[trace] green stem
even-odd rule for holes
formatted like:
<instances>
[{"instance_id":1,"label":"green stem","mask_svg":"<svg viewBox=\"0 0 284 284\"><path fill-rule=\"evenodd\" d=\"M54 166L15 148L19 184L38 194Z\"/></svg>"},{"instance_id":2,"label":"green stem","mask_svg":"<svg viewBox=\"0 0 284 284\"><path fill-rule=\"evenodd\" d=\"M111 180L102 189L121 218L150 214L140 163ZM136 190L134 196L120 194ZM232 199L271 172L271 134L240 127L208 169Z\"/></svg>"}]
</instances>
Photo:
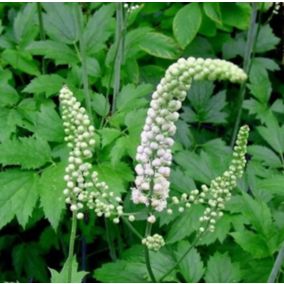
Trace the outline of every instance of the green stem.
<instances>
[{"instance_id":1,"label":"green stem","mask_svg":"<svg viewBox=\"0 0 284 284\"><path fill-rule=\"evenodd\" d=\"M144 248L145 252L145 258L146 266L147 270L152 282L157 283L157 281L153 272L151 265L150 259L150 255L148 247L145 244ZM152 234L151 233L152 226L148 221L147 223L145 233L145 237L146 237Z\"/></svg>"},{"instance_id":2,"label":"green stem","mask_svg":"<svg viewBox=\"0 0 284 284\"><path fill-rule=\"evenodd\" d=\"M111 111L112 115L115 111L116 107L116 99L118 95L120 89L121 71L121 66L123 61L124 49L124 22L123 7L123 3L119 3L117 4L116 13L116 39L117 51L117 55L115 59L114 80L113 92L112 101L112 107Z\"/></svg>"},{"instance_id":3,"label":"green stem","mask_svg":"<svg viewBox=\"0 0 284 284\"><path fill-rule=\"evenodd\" d=\"M86 51L85 43L84 43L82 30L80 31L79 42L79 49L78 49L76 44L74 43L75 48L78 55L78 57L81 63L82 69L83 85L85 101L86 101L86 107L91 120L92 122L93 120L93 118L91 104L91 100L89 90L89 82L87 70ZM80 22L80 9L79 6L76 10L78 22Z\"/></svg>"},{"instance_id":4,"label":"green stem","mask_svg":"<svg viewBox=\"0 0 284 284\"><path fill-rule=\"evenodd\" d=\"M110 226L109 219L108 221L106 217L105 219L106 235L109 249L110 253L110 256L112 260L116 260L117 259L115 247L114 247L112 238L111 237L110 230Z\"/></svg>"},{"instance_id":5,"label":"green stem","mask_svg":"<svg viewBox=\"0 0 284 284\"><path fill-rule=\"evenodd\" d=\"M35 4L37 5L37 9L38 19L39 25L40 37L41 40L45 40L46 38L44 28L42 14L41 4L39 3ZM45 60L46 59L42 58L42 74L45 74L46 72Z\"/></svg>"},{"instance_id":6,"label":"green stem","mask_svg":"<svg viewBox=\"0 0 284 284\"><path fill-rule=\"evenodd\" d=\"M67 257L68 265L68 270L67 279L67 283L72 283L72 262L74 254L74 250L76 235L77 225L77 221L76 214L74 211L72 214L72 220L70 237L69 244L68 259Z\"/></svg>"},{"instance_id":7,"label":"green stem","mask_svg":"<svg viewBox=\"0 0 284 284\"><path fill-rule=\"evenodd\" d=\"M274 264L272 270L268 279L267 283L275 283L275 281L279 272L284 261L284 243L278 254Z\"/></svg>"},{"instance_id":8,"label":"green stem","mask_svg":"<svg viewBox=\"0 0 284 284\"><path fill-rule=\"evenodd\" d=\"M134 234L135 235L141 240L143 239L143 237L134 227L127 219L128 218L122 217L122 219L123 221Z\"/></svg>"},{"instance_id":9,"label":"green stem","mask_svg":"<svg viewBox=\"0 0 284 284\"><path fill-rule=\"evenodd\" d=\"M259 31L260 24L257 24L256 20L257 18L257 3L252 3L252 7L253 9L251 19L250 26L248 30L247 38L246 47L244 51L244 57L243 68L247 75L248 74L249 74L254 53L254 49L256 41ZM246 88L246 84L247 83L243 82L240 88L239 95L238 111L237 116L234 127L231 142L231 148L234 146L241 120L242 113L243 103L245 96Z\"/></svg>"}]
</instances>

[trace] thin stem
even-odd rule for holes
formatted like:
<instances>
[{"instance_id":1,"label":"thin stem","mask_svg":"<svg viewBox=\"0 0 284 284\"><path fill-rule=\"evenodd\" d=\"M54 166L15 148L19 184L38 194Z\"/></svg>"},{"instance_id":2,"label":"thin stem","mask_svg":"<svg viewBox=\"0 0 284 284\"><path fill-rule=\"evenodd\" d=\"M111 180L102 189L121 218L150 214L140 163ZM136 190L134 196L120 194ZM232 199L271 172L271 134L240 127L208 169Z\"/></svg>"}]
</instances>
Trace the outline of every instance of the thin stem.
<instances>
[{"instance_id":1,"label":"thin stem","mask_svg":"<svg viewBox=\"0 0 284 284\"><path fill-rule=\"evenodd\" d=\"M135 235L141 240L143 239L143 237L134 227L127 219L128 218L122 217L123 222L124 222L133 233Z\"/></svg>"},{"instance_id":2,"label":"thin stem","mask_svg":"<svg viewBox=\"0 0 284 284\"><path fill-rule=\"evenodd\" d=\"M42 14L41 4L39 3L35 4L37 5L37 9L38 19L39 25L40 37L41 40L45 40L46 38L44 28ZM46 59L42 58L42 74L45 74L46 72L45 60Z\"/></svg>"},{"instance_id":3,"label":"thin stem","mask_svg":"<svg viewBox=\"0 0 284 284\"><path fill-rule=\"evenodd\" d=\"M76 44L74 43L75 48L78 55L78 57L81 62L82 69L83 85L85 99L86 103L86 107L91 120L92 122L93 120L93 118L91 104L91 100L89 92L89 82L87 70L86 51L86 49L82 34L83 34L81 30L80 32L79 41L79 49L78 49ZM80 23L80 9L79 6L76 10L78 23L79 21Z\"/></svg>"},{"instance_id":4,"label":"thin stem","mask_svg":"<svg viewBox=\"0 0 284 284\"><path fill-rule=\"evenodd\" d=\"M110 226L109 219L108 221L106 217L105 219L106 236L107 240L107 241L110 253L110 255L112 260L116 260L117 259L115 247L114 247L112 238L111 237L110 230Z\"/></svg>"},{"instance_id":5,"label":"thin stem","mask_svg":"<svg viewBox=\"0 0 284 284\"><path fill-rule=\"evenodd\" d=\"M113 92L112 101L112 107L111 111L112 115L115 111L116 107L116 99L118 95L120 89L121 71L121 67L123 59L124 51L124 22L123 7L123 3L119 3L117 4L116 13L116 37L117 51L117 55L115 59L114 80Z\"/></svg>"},{"instance_id":6,"label":"thin stem","mask_svg":"<svg viewBox=\"0 0 284 284\"><path fill-rule=\"evenodd\" d=\"M246 47L244 51L244 57L243 68L246 73L249 74L249 73L254 52L253 52L257 36L258 36L260 23L258 25L256 21L257 15L257 3L252 3L252 7L253 9L251 19L250 26L248 30L247 38ZM238 130L240 126L242 111L243 102L245 97L246 88L246 84L245 82L240 86L239 97L238 112L233 131L233 133L231 141L231 148L233 147L237 136Z\"/></svg>"},{"instance_id":7,"label":"thin stem","mask_svg":"<svg viewBox=\"0 0 284 284\"><path fill-rule=\"evenodd\" d=\"M276 259L271 272L269 277L267 283L275 283L275 281L279 272L284 261L284 245L283 243L282 247L279 252Z\"/></svg>"},{"instance_id":8,"label":"thin stem","mask_svg":"<svg viewBox=\"0 0 284 284\"><path fill-rule=\"evenodd\" d=\"M74 254L74 250L76 235L77 225L77 221L76 214L74 211L72 214L72 220L70 237L69 244L69 249L67 261L68 261L68 270L67 279L67 283L71 283L72 281L72 262Z\"/></svg>"},{"instance_id":9,"label":"thin stem","mask_svg":"<svg viewBox=\"0 0 284 284\"><path fill-rule=\"evenodd\" d=\"M147 246L145 244L144 248L145 254L145 258L146 266L147 270L152 282L157 283L157 281L154 274L151 266L149 250ZM145 233L145 237L146 237L152 234L151 233L152 226L148 221L147 223Z\"/></svg>"}]
</instances>

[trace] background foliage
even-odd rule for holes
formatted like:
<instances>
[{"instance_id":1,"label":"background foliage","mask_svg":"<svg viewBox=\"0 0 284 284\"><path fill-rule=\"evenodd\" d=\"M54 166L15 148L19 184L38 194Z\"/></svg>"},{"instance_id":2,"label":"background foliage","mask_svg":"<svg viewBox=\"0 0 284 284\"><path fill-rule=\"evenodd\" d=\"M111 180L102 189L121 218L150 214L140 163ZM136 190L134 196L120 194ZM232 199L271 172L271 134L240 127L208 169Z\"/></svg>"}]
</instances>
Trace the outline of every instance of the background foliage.
<instances>
[{"instance_id":1,"label":"background foliage","mask_svg":"<svg viewBox=\"0 0 284 284\"><path fill-rule=\"evenodd\" d=\"M124 9L125 17L122 31L117 39L116 5L96 3L72 4L1 3L0 8L1 21L0 30L0 208L0 281L45 282L62 280L56 270L61 270L66 257L70 224L70 213L66 211L62 191L64 187L63 174L68 151L64 141L63 127L59 112L58 91L65 82L84 105L90 97L88 107L96 127L96 149L95 166L102 179L106 180L112 190L124 196L127 211L135 210L129 200L129 189L134 178L134 158L151 93L169 65L180 57L196 56L227 59L249 70L248 83L240 88L234 85L205 82L194 84L183 107L177 130L171 190L179 193L188 192L201 183L207 183L226 168L230 156L234 133L239 122L250 124L251 130L247 170L215 232L202 239L178 267L178 273L169 276L168 281L199 282L266 282L284 238L284 213L283 209L284 183L284 111L283 98L284 92L281 44L283 11L274 14L272 4L224 3L144 3L134 10ZM77 258L73 267L90 272L86 277L86 281L117 282L144 282L148 280L141 246L135 236L122 224L116 226L91 214L81 224L76 246ZM151 256L154 273L158 276L171 268L176 258L184 252L190 243L194 229L198 227L199 208L195 207L179 218L175 216L162 216L155 230L165 234L167 247ZM144 222L136 222L136 229L143 231ZM282 271L277 281L284 282ZM86 275L82 272L76 282ZM122 39L125 43L119 48Z\"/></svg>"}]
</instances>

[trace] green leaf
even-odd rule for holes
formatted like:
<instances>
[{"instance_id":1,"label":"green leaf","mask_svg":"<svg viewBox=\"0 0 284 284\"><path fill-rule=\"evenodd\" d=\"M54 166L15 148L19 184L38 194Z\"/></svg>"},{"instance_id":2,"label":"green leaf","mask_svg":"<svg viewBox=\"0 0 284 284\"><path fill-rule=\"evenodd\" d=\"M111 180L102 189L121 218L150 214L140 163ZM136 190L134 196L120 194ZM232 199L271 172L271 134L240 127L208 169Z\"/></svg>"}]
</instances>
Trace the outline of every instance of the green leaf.
<instances>
[{"instance_id":1,"label":"green leaf","mask_svg":"<svg viewBox=\"0 0 284 284\"><path fill-rule=\"evenodd\" d=\"M268 25L261 26L256 42L255 51L258 53L260 53L268 51L274 49L276 45L280 42L280 39L275 36L270 26L267 24Z\"/></svg>"},{"instance_id":2,"label":"green leaf","mask_svg":"<svg viewBox=\"0 0 284 284\"><path fill-rule=\"evenodd\" d=\"M204 1L203 6L205 13L210 19L219 24L222 24L222 17L220 7L220 3L205 2Z\"/></svg>"},{"instance_id":3,"label":"green leaf","mask_svg":"<svg viewBox=\"0 0 284 284\"><path fill-rule=\"evenodd\" d=\"M284 175L274 175L270 177L265 179L258 180L257 184L257 188L260 189L265 190L270 193L273 194L281 196L284 196Z\"/></svg>"},{"instance_id":4,"label":"green leaf","mask_svg":"<svg viewBox=\"0 0 284 284\"><path fill-rule=\"evenodd\" d=\"M51 166L44 170L42 174L39 182L40 200L46 217L49 221L54 229L56 230L58 226L60 219L62 211L65 207L65 203L64 198L63 191L66 185L64 180L65 168L65 163L60 163L55 165Z\"/></svg>"},{"instance_id":5,"label":"green leaf","mask_svg":"<svg viewBox=\"0 0 284 284\"><path fill-rule=\"evenodd\" d=\"M204 269L202 260L201 259L200 255L196 249L192 248L190 251L182 261L179 265L179 269L182 275L188 284L189 283L198 283L202 277L204 273ZM175 253L178 259L186 252L191 245L189 242L183 241L179 243L178 243L176 252Z\"/></svg>"},{"instance_id":6,"label":"green leaf","mask_svg":"<svg viewBox=\"0 0 284 284\"><path fill-rule=\"evenodd\" d=\"M121 158L127 154L127 137L123 136L123 137L118 138L115 143L110 153L111 162L113 166L117 165Z\"/></svg>"},{"instance_id":7,"label":"green leaf","mask_svg":"<svg viewBox=\"0 0 284 284\"><path fill-rule=\"evenodd\" d=\"M37 35L38 31L38 26L36 23L36 4L34 3L27 3L29 4L25 5L22 11L18 12L13 24L13 29L16 40L18 44L20 43L22 44L30 41Z\"/></svg>"},{"instance_id":8,"label":"green leaf","mask_svg":"<svg viewBox=\"0 0 284 284\"><path fill-rule=\"evenodd\" d=\"M138 262L129 262L124 260L120 260L113 263L108 263L104 264L101 268L96 269L94 274L95 278L101 282L106 283L132 283L130 282L137 283L144 283L147 278L147 272L144 265Z\"/></svg>"},{"instance_id":9,"label":"green leaf","mask_svg":"<svg viewBox=\"0 0 284 284\"><path fill-rule=\"evenodd\" d=\"M178 168L173 170L172 169L170 178L171 182L171 187L176 190L182 193L188 193L196 188L196 186L193 180L187 171L183 171Z\"/></svg>"},{"instance_id":10,"label":"green leaf","mask_svg":"<svg viewBox=\"0 0 284 284\"><path fill-rule=\"evenodd\" d=\"M86 62L87 71L88 75L96 78L101 76L101 68L99 63L97 59L89 57L87 57Z\"/></svg>"},{"instance_id":11,"label":"green leaf","mask_svg":"<svg viewBox=\"0 0 284 284\"><path fill-rule=\"evenodd\" d=\"M97 93L95 93L92 97L92 107L95 111L95 112L101 116L105 116L109 113L110 107L110 105L108 101L104 95Z\"/></svg>"},{"instance_id":12,"label":"green leaf","mask_svg":"<svg viewBox=\"0 0 284 284\"><path fill-rule=\"evenodd\" d=\"M265 104L269 101L272 90L270 81L267 74L258 74L258 76L254 76L250 78L250 82L251 82L248 86L253 96L257 98L261 103Z\"/></svg>"},{"instance_id":13,"label":"green leaf","mask_svg":"<svg viewBox=\"0 0 284 284\"><path fill-rule=\"evenodd\" d=\"M23 243L18 245L14 248L12 253L13 259L13 265L18 277L20 277L24 274L27 280L29 278L34 278L35 282L47 282L48 278L45 260L40 253L40 249L36 243Z\"/></svg>"},{"instance_id":14,"label":"green leaf","mask_svg":"<svg viewBox=\"0 0 284 284\"><path fill-rule=\"evenodd\" d=\"M111 164L107 162L103 162L93 167L98 172L98 176L100 180L104 181L108 184L110 191L112 191L116 194L123 193L121 192L126 192L128 188L127 186L129 181L133 181L133 175L132 171L128 166L127 164L122 163L118 163L115 167Z\"/></svg>"},{"instance_id":15,"label":"green leaf","mask_svg":"<svg viewBox=\"0 0 284 284\"><path fill-rule=\"evenodd\" d=\"M121 135L121 131L117 129L113 128L104 128L100 130L99 129L99 134L100 133L102 137L101 142L102 140L102 148L110 144L117 138Z\"/></svg>"},{"instance_id":16,"label":"green leaf","mask_svg":"<svg viewBox=\"0 0 284 284\"><path fill-rule=\"evenodd\" d=\"M182 7L176 14L173 21L173 33L179 44L183 49L194 39L198 32L201 25L202 19L202 13L200 7L198 3L191 3Z\"/></svg>"},{"instance_id":17,"label":"green leaf","mask_svg":"<svg viewBox=\"0 0 284 284\"><path fill-rule=\"evenodd\" d=\"M167 233L166 239L166 243L170 244L182 240L186 237L191 235L195 230L197 230L200 224L199 219L203 213L204 210L203 210L202 206L194 205L181 216L174 221L171 226ZM179 228L178 230L176 229Z\"/></svg>"},{"instance_id":18,"label":"green leaf","mask_svg":"<svg viewBox=\"0 0 284 284\"><path fill-rule=\"evenodd\" d=\"M40 138L28 137L23 137L18 140L14 139L15 140L8 140L4 143L0 144L0 162L4 165L18 165L25 169L35 169L40 167L44 165L51 160L51 155L49 146L46 141Z\"/></svg>"},{"instance_id":19,"label":"green leaf","mask_svg":"<svg viewBox=\"0 0 284 284\"><path fill-rule=\"evenodd\" d=\"M41 137L47 140L47 141L56 142L63 142L64 140L64 132L63 123L60 117L54 108L54 106L50 104L42 104L40 108L40 110L37 114L35 121L35 132Z\"/></svg>"},{"instance_id":20,"label":"green leaf","mask_svg":"<svg viewBox=\"0 0 284 284\"><path fill-rule=\"evenodd\" d=\"M75 3L58 3L54 4L48 3L44 3L43 5L47 13L48 14L44 14L44 25L46 32L53 40L69 44L72 44L78 41L80 33L80 27L81 23L78 20L76 9L79 9Z\"/></svg>"},{"instance_id":21,"label":"green leaf","mask_svg":"<svg viewBox=\"0 0 284 284\"><path fill-rule=\"evenodd\" d=\"M137 105L137 100L143 99L145 102L145 98L146 96L151 94L152 89L152 85L148 84L140 84L140 85L136 87L136 86L132 84L128 84L122 87L122 89L118 95L117 100L117 105L116 105L118 110L123 110L127 109L132 110L133 108L133 104Z\"/></svg>"},{"instance_id":22,"label":"green leaf","mask_svg":"<svg viewBox=\"0 0 284 284\"><path fill-rule=\"evenodd\" d=\"M267 123L267 127L263 126L257 127L257 130L264 140L278 153L283 153L284 151L284 134L283 136L284 131L284 127L280 128L277 122L274 122L270 121L268 122Z\"/></svg>"},{"instance_id":23,"label":"green leaf","mask_svg":"<svg viewBox=\"0 0 284 284\"><path fill-rule=\"evenodd\" d=\"M92 54L97 52L103 48L105 43L112 34L114 30L115 21L113 16L115 9L115 5L109 3L104 5L97 10L92 17L90 17L86 26L83 33L83 40L88 54Z\"/></svg>"},{"instance_id":24,"label":"green leaf","mask_svg":"<svg viewBox=\"0 0 284 284\"><path fill-rule=\"evenodd\" d=\"M251 11L251 7L249 3L220 3L220 6L222 18L222 24L230 26L235 27L239 29L244 30L248 28L250 21Z\"/></svg>"},{"instance_id":25,"label":"green leaf","mask_svg":"<svg viewBox=\"0 0 284 284\"><path fill-rule=\"evenodd\" d=\"M248 148L248 153L253 156L251 157L254 159L262 162L266 165L276 168L281 167L281 161L279 157L269 148L264 146L258 145L250 145Z\"/></svg>"},{"instance_id":26,"label":"green leaf","mask_svg":"<svg viewBox=\"0 0 284 284\"><path fill-rule=\"evenodd\" d=\"M247 230L244 230L244 231L232 233L231 234L237 243L241 246L243 250L251 254L253 258L264 258L270 256L271 254L270 250L267 244L267 242L262 236Z\"/></svg>"},{"instance_id":27,"label":"green leaf","mask_svg":"<svg viewBox=\"0 0 284 284\"><path fill-rule=\"evenodd\" d=\"M207 283L235 283L240 281L241 279L241 275L239 267L237 264L233 263L227 253L223 254L217 252L212 256L210 257L207 266L206 274L205 275L205 279Z\"/></svg>"},{"instance_id":28,"label":"green leaf","mask_svg":"<svg viewBox=\"0 0 284 284\"><path fill-rule=\"evenodd\" d=\"M20 98L17 91L11 86L7 84L3 83L0 86L0 106L12 106L16 104L19 100Z\"/></svg>"},{"instance_id":29,"label":"green leaf","mask_svg":"<svg viewBox=\"0 0 284 284\"><path fill-rule=\"evenodd\" d=\"M65 44L63 43L50 40L42 40L44 41L39 41L33 42L25 49L34 55L41 55L45 57L43 58L54 60L56 65L66 64L69 65L73 65L79 62L79 59L75 52L69 47Z\"/></svg>"},{"instance_id":30,"label":"green leaf","mask_svg":"<svg viewBox=\"0 0 284 284\"><path fill-rule=\"evenodd\" d=\"M144 35L143 39L140 44L140 48L147 53L153 56L166 59L176 59L178 56L178 48L176 44L172 38L163 34L155 32L149 32Z\"/></svg>"},{"instance_id":31,"label":"green leaf","mask_svg":"<svg viewBox=\"0 0 284 284\"><path fill-rule=\"evenodd\" d=\"M189 92L188 96L190 103L190 107L185 107L185 112L182 116L185 121L190 122L213 123L222 123L226 122L227 113L223 111L226 105L226 92L222 91L217 94L213 96L213 92L214 86L212 82L194 82Z\"/></svg>"},{"instance_id":32,"label":"green leaf","mask_svg":"<svg viewBox=\"0 0 284 284\"><path fill-rule=\"evenodd\" d=\"M3 51L2 55L2 59L16 69L29 74L38 76L40 73L38 69L38 67L36 63L28 52L24 51L14 50L11 49L7 49Z\"/></svg>"},{"instance_id":33,"label":"green leaf","mask_svg":"<svg viewBox=\"0 0 284 284\"><path fill-rule=\"evenodd\" d=\"M31 172L15 170L8 170L0 173L0 185L1 183L0 192L0 228L1 228L11 221L16 214L18 220L22 227L26 226L38 199L38 177L35 173Z\"/></svg>"},{"instance_id":34,"label":"green leaf","mask_svg":"<svg viewBox=\"0 0 284 284\"><path fill-rule=\"evenodd\" d=\"M23 92L30 93L38 95L38 94L45 93L47 97L49 97L59 92L59 91L63 85L65 80L60 76L56 74L53 74L49 75L42 75L38 77L33 79L23 90Z\"/></svg>"},{"instance_id":35,"label":"green leaf","mask_svg":"<svg viewBox=\"0 0 284 284\"><path fill-rule=\"evenodd\" d=\"M81 283L83 279L88 273L83 271L78 272L78 264L75 256L73 256L71 262L72 260L72 269L71 282L69 282L67 281L68 277L68 272L70 259L67 259L60 273L53 269L49 268L49 269L51 273L51 283Z\"/></svg>"}]
</instances>

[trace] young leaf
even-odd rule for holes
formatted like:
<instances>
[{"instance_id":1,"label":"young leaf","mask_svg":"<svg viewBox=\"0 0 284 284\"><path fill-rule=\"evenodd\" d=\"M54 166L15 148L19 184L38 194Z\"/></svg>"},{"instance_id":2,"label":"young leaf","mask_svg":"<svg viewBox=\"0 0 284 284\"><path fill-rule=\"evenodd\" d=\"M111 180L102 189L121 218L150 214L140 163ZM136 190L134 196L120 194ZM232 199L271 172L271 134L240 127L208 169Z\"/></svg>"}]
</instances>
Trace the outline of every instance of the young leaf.
<instances>
[{"instance_id":1,"label":"young leaf","mask_svg":"<svg viewBox=\"0 0 284 284\"><path fill-rule=\"evenodd\" d=\"M49 268L49 269L51 273L51 283L70 283L70 282L67 281L68 277L69 261L71 260L67 259L61 271L59 272L56 271L56 270ZM78 264L75 256L73 256L71 262L72 260L72 268L71 283L75 283L81 283L83 279L88 273L84 271L78 271Z\"/></svg>"},{"instance_id":2,"label":"young leaf","mask_svg":"<svg viewBox=\"0 0 284 284\"><path fill-rule=\"evenodd\" d=\"M212 256L210 257L207 265L207 269L205 275L205 279L207 283L235 283L240 281L241 277L240 268L239 270L239 265L233 263L228 255L229 254L222 254L218 252L217 252Z\"/></svg>"},{"instance_id":3,"label":"young leaf","mask_svg":"<svg viewBox=\"0 0 284 284\"><path fill-rule=\"evenodd\" d=\"M5 143L0 144L0 162L4 165L18 165L25 169L35 169L40 167L51 161L51 154L49 146L46 141L40 138L28 137L24 137L17 140L16 139L5 141Z\"/></svg>"},{"instance_id":4,"label":"young leaf","mask_svg":"<svg viewBox=\"0 0 284 284\"><path fill-rule=\"evenodd\" d=\"M0 192L1 197L0 200L0 228L1 228L11 221L16 214L18 220L22 227L25 227L32 212L36 204L38 197L38 177L35 173L31 172L15 170L8 170L0 173L0 185L1 183Z\"/></svg>"},{"instance_id":5,"label":"young leaf","mask_svg":"<svg viewBox=\"0 0 284 284\"><path fill-rule=\"evenodd\" d=\"M48 168L44 170L42 174L39 182L40 200L46 217L49 221L54 229L56 230L58 226L60 219L63 208L64 209L65 205L63 192L65 185L64 177L65 171L65 164L59 163Z\"/></svg>"},{"instance_id":6,"label":"young leaf","mask_svg":"<svg viewBox=\"0 0 284 284\"><path fill-rule=\"evenodd\" d=\"M183 49L192 41L197 34L202 22L202 13L200 7L198 3L191 3L182 7L176 14L173 21L173 33L179 44Z\"/></svg>"},{"instance_id":7,"label":"young leaf","mask_svg":"<svg viewBox=\"0 0 284 284\"><path fill-rule=\"evenodd\" d=\"M202 277L204 273L204 269L202 260L201 259L200 255L196 249L192 248L185 258L183 260L179 265L179 269L182 275L188 284L189 283L198 283ZM181 241L183 242L178 243L176 252L175 253L177 257L175 258L179 259L188 249L191 245L191 244L185 241Z\"/></svg>"},{"instance_id":8,"label":"young leaf","mask_svg":"<svg viewBox=\"0 0 284 284\"><path fill-rule=\"evenodd\" d=\"M56 74L52 74L50 75L42 75L38 77L33 79L23 90L23 92L30 93L38 95L38 94L45 93L48 98L52 95L57 94L62 87L64 83L64 79L60 76Z\"/></svg>"}]
</instances>

